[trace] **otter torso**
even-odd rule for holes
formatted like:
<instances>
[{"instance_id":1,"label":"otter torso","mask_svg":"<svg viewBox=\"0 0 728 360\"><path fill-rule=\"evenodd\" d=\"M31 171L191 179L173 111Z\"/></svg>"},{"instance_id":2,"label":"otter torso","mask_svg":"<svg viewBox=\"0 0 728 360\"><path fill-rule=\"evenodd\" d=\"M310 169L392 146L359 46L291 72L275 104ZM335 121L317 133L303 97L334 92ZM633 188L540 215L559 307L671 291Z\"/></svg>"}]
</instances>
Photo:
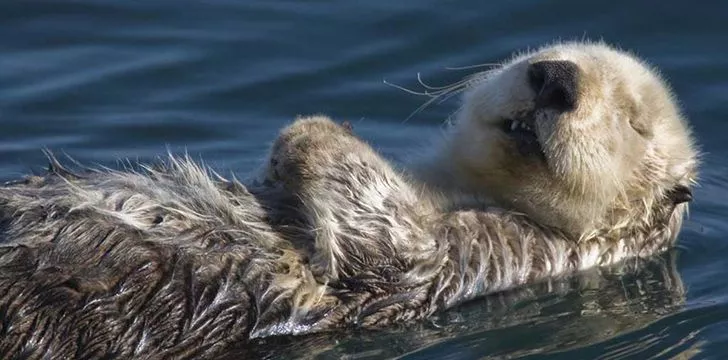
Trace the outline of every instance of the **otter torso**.
<instances>
[{"instance_id":1,"label":"otter torso","mask_svg":"<svg viewBox=\"0 0 728 360\"><path fill-rule=\"evenodd\" d=\"M1 188L5 241L0 250L0 302L8 307L2 316L5 326L0 348L3 359L19 354L51 354L55 357L101 357L107 353L126 358L147 355L192 358L211 357L225 347L257 337L315 332L353 326L379 326L421 318L478 296L599 264L613 263L638 252L649 255L660 249L637 249L641 241L620 244L610 256L605 256L599 243L576 244L518 214L464 211L428 219L418 240L432 240L434 245L412 260L394 248L384 248L382 243L395 240L380 233L370 263L348 257L362 253L344 243L337 277L332 279L320 268L310 263L305 243L315 241L309 233L294 229L306 223L300 213L275 204L295 202L276 189L259 186L249 188L234 182L213 182L199 167L181 158L149 175L121 173L92 172L73 175L60 168L46 176ZM650 236L667 240L671 236L657 233ZM660 247L667 246L667 241L654 243Z\"/></svg>"}]
</instances>

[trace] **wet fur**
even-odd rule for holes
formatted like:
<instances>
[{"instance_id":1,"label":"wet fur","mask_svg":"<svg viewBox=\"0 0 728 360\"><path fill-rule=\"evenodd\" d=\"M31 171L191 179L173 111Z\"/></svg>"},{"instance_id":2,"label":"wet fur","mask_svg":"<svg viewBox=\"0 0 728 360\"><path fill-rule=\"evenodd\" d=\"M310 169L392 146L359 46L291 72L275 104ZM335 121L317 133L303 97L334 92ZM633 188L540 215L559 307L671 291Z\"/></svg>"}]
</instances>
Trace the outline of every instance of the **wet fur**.
<instances>
[{"instance_id":1,"label":"wet fur","mask_svg":"<svg viewBox=\"0 0 728 360\"><path fill-rule=\"evenodd\" d=\"M49 173L0 187L0 220L2 227L0 261L0 358L211 358L224 349L264 336L311 333L349 327L376 327L426 317L475 297L635 257L649 256L666 249L675 241L687 204L674 202L667 187L643 202L646 213L621 227L576 238L566 229L541 224L528 215L506 209L443 209L438 196L419 180L397 171L348 129L322 117L300 119L283 131L273 146L259 185L224 179L188 159L171 157L157 166L124 171L82 169L73 173L53 160Z\"/></svg>"},{"instance_id":2,"label":"wet fur","mask_svg":"<svg viewBox=\"0 0 728 360\"><path fill-rule=\"evenodd\" d=\"M314 152L286 153L277 163L283 168L299 168L307 171L288 171L276 186L245 187L234 181L214 180L210 173L187 159L170 158L166 165L140 172L85 171L77 175L57 166L45 177L35 177L0 189L5 240L0 252L0 299L3 306L0 351L4 358L32 358L51 354L55 357L96 358L104 356L206 358L227 347L257 337L281 334L299 334L350 326L381 326L395 322L421 318L475 297L598 264L608 264L632 255L649 255L668 246L675 234L669 209L653 230L607 246L600 237L579 245L521 215L504 212L463 211L445 214L433 213L429 203L418 203L414 190L363 143L326 119L302 120L287 131L296 131L312 122L329 130L301 134L291 143L327 152L337 146L339 157L310 156ZM315 211L334 199L342 212ZM284 210L297 202L283 193L287 188L301 198L300 208ZM311 197L325 189L329 196ZM311 254L306 239L315 245ZM347 177L338 176L345 166Z\"/></svg>"}]
</instances>

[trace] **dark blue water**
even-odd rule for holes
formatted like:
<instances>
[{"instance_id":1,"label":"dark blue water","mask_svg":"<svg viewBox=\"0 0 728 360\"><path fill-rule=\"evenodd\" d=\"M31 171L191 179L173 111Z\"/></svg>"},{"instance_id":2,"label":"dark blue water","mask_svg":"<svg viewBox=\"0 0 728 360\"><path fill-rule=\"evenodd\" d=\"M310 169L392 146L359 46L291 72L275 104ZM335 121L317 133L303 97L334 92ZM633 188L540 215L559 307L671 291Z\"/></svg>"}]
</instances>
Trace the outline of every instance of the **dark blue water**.
<instances>
[{"instance_id":1,"label":"dark blue water","mask_svg":"<svg viewBox=\"0 0 728 360\"><path fill-rule=\"evenodd\" d=\"M728 352L728 174L728 146L724 144L728 127L728 3L687 1L637 2L620 0L596 2L570 0L546 1L275 1L269 0L153 1L0 1L0 178L9 179L45 165L40 147L63 151L84 162L113 165L117 158L150 159L168 150L187 151L219 169L243 174L255 167L279 128L299 114L323 113L353 123L357 132L394 161L402 159L437 132L458 104L452 101L432 106L404 121L425 99L385 85L383 80L418 90L417 73L428 83L445 85L475 70L455 71L446 68L501 61L512 53L559 39L601 39L632 50L660 68L672 85L695 129L705 154L700 187L677 249L635 270L615 269L596 271L571 280L526 289L478 301L425 322L381 331L295 339L271 339L257 343L256 354L268 357L377 358L399 356L416 359L505 357L548 358L724 358Z\"/></svg>"}]
</instances>

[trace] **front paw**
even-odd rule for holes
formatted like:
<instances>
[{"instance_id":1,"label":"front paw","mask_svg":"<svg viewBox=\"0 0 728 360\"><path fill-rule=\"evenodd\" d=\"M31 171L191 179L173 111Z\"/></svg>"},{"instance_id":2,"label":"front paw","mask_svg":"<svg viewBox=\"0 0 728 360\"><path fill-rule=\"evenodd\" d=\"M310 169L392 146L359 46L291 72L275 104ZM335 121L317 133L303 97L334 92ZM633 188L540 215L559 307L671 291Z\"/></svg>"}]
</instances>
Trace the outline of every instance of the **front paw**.
<instances>
[{"instance_id":1,"label":"front paw","mask_svg":"<svg viewBox=\"0 0 728 360\"><path fill-rule=\"evenodd\" d=\"M327 168L340 157L347 146L351 144L353 138L350 124L341 125L324 116L314 116L312 117L298 118L294 123L283 129L271 149L265 174L266 182L279 183L292 190L296 190L303 183L320 177L327 173Z\"/></svg>"}]
</instances>

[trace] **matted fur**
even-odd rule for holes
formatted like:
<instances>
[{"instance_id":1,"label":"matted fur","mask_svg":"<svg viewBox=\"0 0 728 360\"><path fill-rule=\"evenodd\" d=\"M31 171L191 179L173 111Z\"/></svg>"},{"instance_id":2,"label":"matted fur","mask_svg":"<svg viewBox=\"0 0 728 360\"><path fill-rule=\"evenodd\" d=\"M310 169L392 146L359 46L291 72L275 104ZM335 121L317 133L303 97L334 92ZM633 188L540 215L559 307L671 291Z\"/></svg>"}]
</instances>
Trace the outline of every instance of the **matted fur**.
<instances>
[{"instance_id":1,"label":"matted fur","mask_svg":"<svg viewBox=\"0 0 728 360\"><path fill-rule=\"evenodd\" d=\"M613 229L597 228L576 238L568 228L544 225L535 217L508 209L444 208L428 184L401 174L347 129L323 117L300 119L283 131L273 146L262 184L246 184L222 178L186 158L171 157L157 166L124 171L82 169L75 174L52 159L49 173L0 187L0 216L3 234L0 256L0 358L211 358L230 345L265 336L317 332L352 326L373 327L422 318L478 296L563 275L592 266L612 264L630 257L649 256L670 246L678 233L686 205L670 198L670 186L682 186L686 178L657 179L659 191L636 194L645 213Z\"/></svg>"}]
</instances>

